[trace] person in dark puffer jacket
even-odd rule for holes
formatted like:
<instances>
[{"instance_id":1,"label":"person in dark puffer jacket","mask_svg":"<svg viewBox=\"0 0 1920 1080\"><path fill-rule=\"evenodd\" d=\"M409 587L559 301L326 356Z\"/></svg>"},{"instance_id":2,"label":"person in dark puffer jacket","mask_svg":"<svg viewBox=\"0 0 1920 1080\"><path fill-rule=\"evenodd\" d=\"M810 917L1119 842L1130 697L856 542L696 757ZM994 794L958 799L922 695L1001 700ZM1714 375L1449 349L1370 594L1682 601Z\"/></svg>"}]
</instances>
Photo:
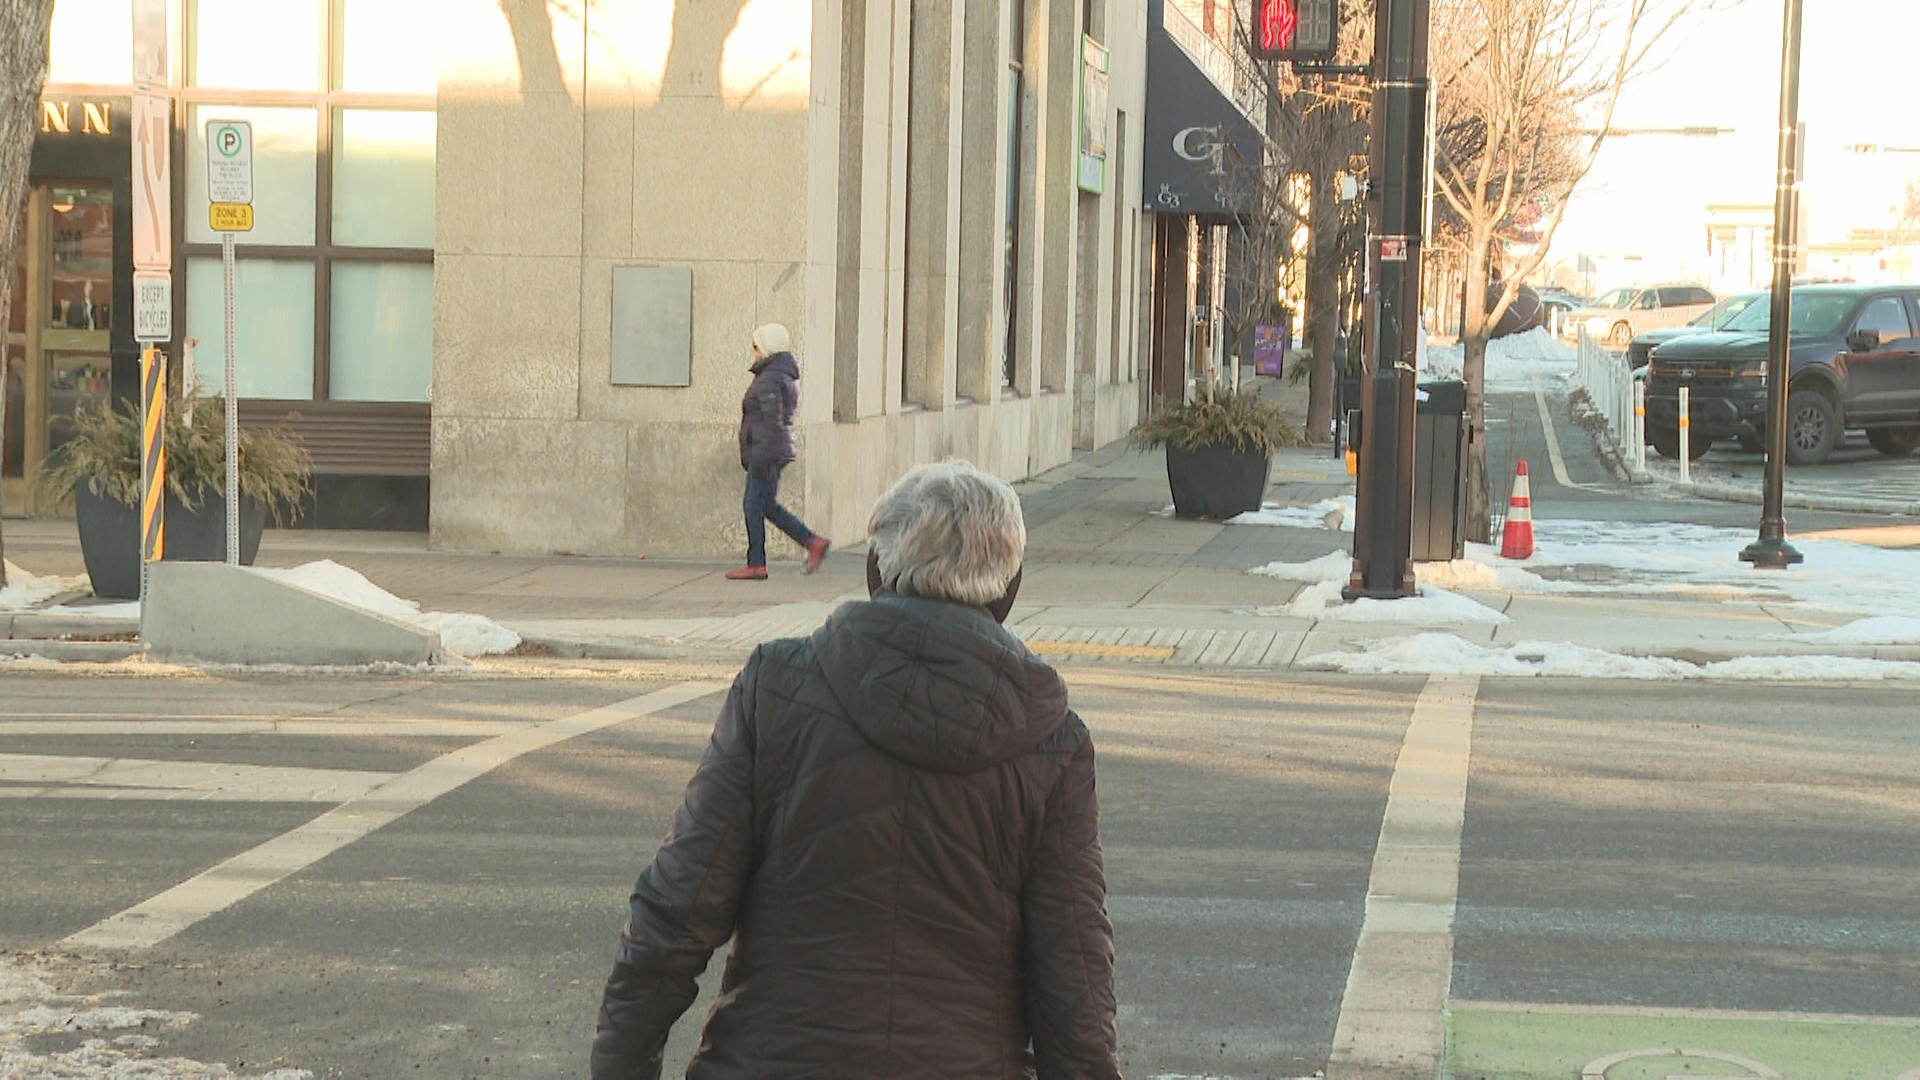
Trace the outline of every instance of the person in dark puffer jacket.
<instances>
[{"instance_id":1,"label":"person in dark puffer jacket","mask_svg":"<svg viewBox=\"0 0 1920 1080\"><path fill-rule=\"evenodd\" d=\"M844 604L810 637L761 644L737 677L666 839L636 881L590 1052L594 1080L660 1076L667 1032L691 1003L713 950L730 942L722 982L686 1076L693 1080L824 1077L1118 1078L1113 932L1106 910L1093 744L1057 673L1002 626L1017 590L1026 534L1017 497L1005 483L960 461L914 468L877 502L870 520L869 601Z\"/></svg>"},{"instance_id":2,"label":"person in dark puffer jacket","mask_svg":"<svg viewBox=\"0 0 1920 1080\"><path fill-rule=\"evenodd\" d=\"M815 573L831 542L813 533L801 520L778 503L780 472L797 457L792 427L799 394L799 371L785 326L773 322L757 328L752 334L753 380L743 398L739 437L740 463L748 474L743 503L748 540L746 564L725 574L730 580L765 580L768 576L765 546L766 522L771 522L807 552L803 574Z\"/></svg>"}]
</instances>

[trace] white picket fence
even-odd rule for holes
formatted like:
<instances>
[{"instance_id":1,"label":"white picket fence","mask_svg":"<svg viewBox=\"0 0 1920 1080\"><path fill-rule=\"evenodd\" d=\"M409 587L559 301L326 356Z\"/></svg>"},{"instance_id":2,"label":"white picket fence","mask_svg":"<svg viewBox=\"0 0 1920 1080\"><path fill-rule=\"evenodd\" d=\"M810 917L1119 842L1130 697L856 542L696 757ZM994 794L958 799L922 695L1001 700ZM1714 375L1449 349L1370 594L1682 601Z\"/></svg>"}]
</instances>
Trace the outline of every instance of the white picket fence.
<instances>
[{"instance_id":1,"label":"white picket fence","mask_svg":"<svg viewBox=\"0 0 1920 1080\"><path fill-rule=\"evenodd\" d=\"M1622 461L1636 479L1646 473L1646 445L1644 419L1644 383L1634 379L1625 354L1616 354L1600 348L1583 327L1579 332L1574 380L1586 393L1593 407L1603 418L1608 435L1620 452Z\"/></svg>"}]
</instances>

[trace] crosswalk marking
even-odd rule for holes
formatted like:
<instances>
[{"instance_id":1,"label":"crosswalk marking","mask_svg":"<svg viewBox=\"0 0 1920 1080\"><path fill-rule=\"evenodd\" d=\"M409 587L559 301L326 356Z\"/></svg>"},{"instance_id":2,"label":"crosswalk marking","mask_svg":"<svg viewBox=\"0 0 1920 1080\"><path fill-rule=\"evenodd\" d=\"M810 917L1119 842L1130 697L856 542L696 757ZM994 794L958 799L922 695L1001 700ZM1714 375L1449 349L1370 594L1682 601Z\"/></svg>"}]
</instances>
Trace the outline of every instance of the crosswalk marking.
<instances>
[{"instance_id":1,"label":"crosswalk marking","mask_svg":"<svg viewBox=\"0 0 1920 1080\"><path fill-rule=\"evenodd\" d=\"M724 682L692 681L474 744L433 759L412 770L397 775L298 828L271 839L179 885L64 939L60 945L72 949L148 949L430 802L522 756L592 732L724 691Z\"/></svg>"},{"instance_id":2,"label":"crosswalk marking","mask_svg":"<svg viewBox=\"0 0 1920 1080\"><path fill-rule=\"evenodd\" d=\"M1416 700L1395 768L1373 861L1363 922L1342 1000L1326 1075L1331 1080L1436 1075L1447 1048L1443 1011L1450 985L1461 839L1478 677L1433 677Z\"/></svg>"}]
</instances>

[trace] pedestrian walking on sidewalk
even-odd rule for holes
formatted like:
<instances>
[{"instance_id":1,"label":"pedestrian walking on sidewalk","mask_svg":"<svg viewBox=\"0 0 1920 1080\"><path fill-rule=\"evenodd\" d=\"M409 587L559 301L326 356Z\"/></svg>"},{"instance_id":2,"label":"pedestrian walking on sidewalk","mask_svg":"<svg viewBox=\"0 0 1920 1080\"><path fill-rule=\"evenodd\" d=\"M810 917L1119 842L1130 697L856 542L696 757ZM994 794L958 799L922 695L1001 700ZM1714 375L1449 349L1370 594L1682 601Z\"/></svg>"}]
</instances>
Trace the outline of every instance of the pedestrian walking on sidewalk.
<instances>
[{"instance_id":1,"label":"pedestrian walking on sidewalk","mask_svg":"<svg viewBox=\"0 0 1920 1080\"><path fill-rule=\"evenodd\" d=\"M771 322L754 330L751 341L753 379L743 399L739 435L740 461L747 474L743 506L748 537L746 564L725 574L730 580L765 580L768 576L765 544L767 522L771 522L807 552L803 574L813 574L831 545L827 539L813 533L801 520L778 503L780 472L796 458L793 422L799 394L799 371L786 326Z\"/></svg>"},{"instance_id":2,"label":"pedestrian walking on sidewalk","mask_svg":"<svg viewBox=\"0 0 1920 1080\"><path fill-rule=\"evenodd\" d=\"M870 517L869 600L844 604L811 636L760 645L733 683L709 743L664 841L636 881L591 1045L593 1078L659 1077L668 1030L696 997L696 980L716 948L731 941L722 981L686 1076L698 1080L763 1076L1118 1078L1113 935L1106 909L1092 742L1058 674L1002 625L1018 589L1025 534L1018 498L1005 483L962 462L917 467L880 498Z\"/></svg>"}]
</instances>

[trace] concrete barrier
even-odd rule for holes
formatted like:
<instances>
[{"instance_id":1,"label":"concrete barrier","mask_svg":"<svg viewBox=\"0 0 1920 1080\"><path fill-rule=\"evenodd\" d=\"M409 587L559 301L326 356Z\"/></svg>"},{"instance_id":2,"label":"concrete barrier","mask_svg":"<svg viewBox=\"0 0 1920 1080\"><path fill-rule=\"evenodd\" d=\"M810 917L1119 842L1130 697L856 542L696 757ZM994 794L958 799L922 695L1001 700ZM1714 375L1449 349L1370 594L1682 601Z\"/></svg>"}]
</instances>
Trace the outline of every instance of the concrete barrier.
<instances>
[{"instance_id":1,"label":"concrete barrier","mask_svg":"<svg viewBox=\"0 0 1920 1080\"><path fill-rule=\"evenodd\" d=\"M190 659L213 663L354 666L382 662L416 665L433 661L440 654L440 636L312 591L262 575L251 568L220 563L162 561L150 566L143 634L149 655L159 659Z\"/></svg>"}]
</instances>

